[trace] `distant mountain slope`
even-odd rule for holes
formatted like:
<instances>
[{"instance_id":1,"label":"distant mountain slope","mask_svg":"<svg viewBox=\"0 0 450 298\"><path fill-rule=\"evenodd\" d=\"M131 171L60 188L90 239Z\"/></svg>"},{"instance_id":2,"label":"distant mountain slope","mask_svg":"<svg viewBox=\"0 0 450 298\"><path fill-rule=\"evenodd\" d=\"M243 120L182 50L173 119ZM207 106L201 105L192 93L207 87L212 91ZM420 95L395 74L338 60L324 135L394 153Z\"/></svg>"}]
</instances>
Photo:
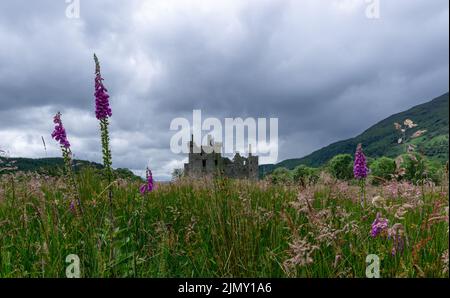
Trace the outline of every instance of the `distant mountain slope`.
<instances>
[{"instance_id":1,"label":"distant mountain slope","mask_svg":"<svg viewBox=\"0 0 450 298\"><path fill-rule=\"evenodd\" d=\"M302 158L291 159L285 160L275 165L260 165L260 174L265 174L269 173L278 167L285 167L291 169L300 164L316 167L324 165L328 161L337 154L348 153L353 154L358 143L362 143L366 154L370 157L374 158L382 156L395 157L402 151L402 147L397 144L398 135L394 128L394 122L402 123L407 117L419 125L416 128L411 130L411 134L418 130L426 129L428 131L422 136L413 140L414 144L418 146L418 150L430 158L442 161L448 160L449 148L448 150L449 134L449 93L446 93L426 103L414 107L406 111L391 116L381 121L368 129L356 137L331 144Z\"/></svg>"},{"instance_id":2,"label":"distant mountain slope","mask_svg":"<svg viewBox=\"0 0 450 298\"><path fill-rule=\"evenodd\" d=\"M35 172L52 176L59 174L59 170L64 166L64 162L62 158L40 158L36 159L30 158L19 158L21 157L8 158L0 156L0 169L3 163L3 165L9 164L15 168L15 170L11 172L17 171L30 172ZM103 165L93 162L82 160L75 159L73 162L73 166L76 171L84 167L88 166L97 169L103 169ZM135 175L128 169L118 168L119 169L114 169L114 173L118 176L116 177L135 179L142 179ZM6 173L12 171L0 171L0 174Z\"/></svg>"}]
</instances>

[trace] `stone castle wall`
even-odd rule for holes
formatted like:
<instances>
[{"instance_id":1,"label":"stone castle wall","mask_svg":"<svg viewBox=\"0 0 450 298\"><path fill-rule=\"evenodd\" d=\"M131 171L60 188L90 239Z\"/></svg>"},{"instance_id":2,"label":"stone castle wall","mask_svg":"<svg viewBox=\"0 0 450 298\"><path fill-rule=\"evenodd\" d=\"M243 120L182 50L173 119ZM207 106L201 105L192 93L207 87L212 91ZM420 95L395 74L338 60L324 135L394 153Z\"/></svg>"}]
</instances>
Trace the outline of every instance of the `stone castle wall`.
<instances>
[{"instance_id":1,"label":"stone castle wall","mask_svg":"<svg viewBox=\"0 0 450 298\"><path fill-rule=\"evenodd\" d=\"M210 142L208 146L197 147L192 139L189 143L189 160L184 166L184 172L187 176L196 178L206 176L222 175L227 177L239 179L251 179L258 180L258 156L254 156L250 153L248 157L243 157L238 152L232 160L221 156L219 144ZM201 153L194 153L194 146L199 151Z\"/></svg>"}]
</instances>

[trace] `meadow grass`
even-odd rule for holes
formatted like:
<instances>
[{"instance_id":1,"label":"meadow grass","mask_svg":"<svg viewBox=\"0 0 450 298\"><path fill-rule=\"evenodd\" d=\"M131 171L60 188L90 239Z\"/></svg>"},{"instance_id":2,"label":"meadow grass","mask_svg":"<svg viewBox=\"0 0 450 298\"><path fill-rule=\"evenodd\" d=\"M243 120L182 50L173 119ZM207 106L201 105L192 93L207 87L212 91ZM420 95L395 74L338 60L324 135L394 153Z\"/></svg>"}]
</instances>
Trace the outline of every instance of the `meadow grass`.
<instances>
[{"instance_id":1,"label":"meadow grass","mask_svg":"<svg viewBox=\"0 0 450 298\"><path fill-rule=\"evenodd\" d=\"M358 187L324 177L315 185L302 188L292 185L274 185L266 181L256 181L224 179L181 180L170 184L158 184L155 190L142 196L138 191L139 183L120 179L111 184L113 191L113 222L109 219L108 182L88 167L76 175L77 193L71 193L64 178L47 177L30 174L4 175L0 177L0 277L66 277L66 255L75 254L81 259L81 277L365 277L367 254L377 254L381 261L381 277L448 277L448 188L429 186L418 187L405 183L392 183L388 185L368 188L368 207L364 209L359 203ZM393 254L394 241L385 234L374 237L370 236L371 225L378 212L392 224L399 223L403 226L401 236L405 241L404 249ZM83 210L70 208L70 197L80 195ZM371 203L371 197L382 196L381 202Z\"/></svg>"}]
</instances>

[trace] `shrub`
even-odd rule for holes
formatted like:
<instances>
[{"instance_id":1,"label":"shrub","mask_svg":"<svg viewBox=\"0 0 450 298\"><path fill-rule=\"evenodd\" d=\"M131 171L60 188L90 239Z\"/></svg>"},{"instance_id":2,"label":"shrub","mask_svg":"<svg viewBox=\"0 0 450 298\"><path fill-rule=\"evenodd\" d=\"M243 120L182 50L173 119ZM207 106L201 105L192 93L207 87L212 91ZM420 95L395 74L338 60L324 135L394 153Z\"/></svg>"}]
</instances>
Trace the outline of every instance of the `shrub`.
<instances>
[{"instance_id":1,"label":"shrub","mask_svg":"<svg viewBox=\"0 0 450 298\"><path fill-rule=\"evenodd\" d=\"M441 182L441 173L439 165L429 160L424 156L420 154L416 153L410 153L402 155L402 160L401 167L405 169L405 173L402 178L410 181L415 184L420 184L426 180L430 180L437 184Z\"/></svg>"},{"instance_id":2,"label":"shrub","mask_svg":"<svg viewBox=\"0 0 450 298\"><path fill-rule=\"evenodd\" d=\"M281 184L288 183L292 181L292 177L291 172L287 169L283 167L278 167L280 168L276 168L270 176L270 179L272 183L277 184Z\"/></svg>"},{"instance_id":3,"label":"shrub","mask_svg":"<svg viewBox=\"0 0 450 298\"><path fill-rule=\"evenodd\" d=\"M353 159L351 155L349 154L338 154L331 159L329 163L328 168L330 172L335 178L343 180L349 180L353 178Z\"/></svg>"},{"instance_id":4,"label":"shrub","mask_svg":"<svg viewBox=\"0 0 450 298\"><path fill-rule=\"evenodd\" d=\"M381 178L385 180L391 180L394 174L395 174L396 168L395 160L387 157L380 157L372 162L371 165L371 174L375 177L374 182L380 181L379 180L375 178Z\"/></svg>"},{"instance_id":5,"label":"shrub","mask_svg":"<svg viewBox=\"0 0 450 298\"><path fill-rule=\"evenodd\" d=\"M303 186L316 183L319 177L317 171L318 173L317 169L305 166L306 165L298 165L292 172L292 178L294 182L298 183Z\"/></svg>"},{"instance_id":6,"label":"shrub","mask_svg":"<svg viewBox=\"0 0 450 298\"><path fill-rule=\"evenodd\" d=\"M445 167L441 164L439 162L427 160L426 163L426 174L427 178L437 184L441 184L445 178L444 179L445 173Z\"/></svg>"}]
</instances>

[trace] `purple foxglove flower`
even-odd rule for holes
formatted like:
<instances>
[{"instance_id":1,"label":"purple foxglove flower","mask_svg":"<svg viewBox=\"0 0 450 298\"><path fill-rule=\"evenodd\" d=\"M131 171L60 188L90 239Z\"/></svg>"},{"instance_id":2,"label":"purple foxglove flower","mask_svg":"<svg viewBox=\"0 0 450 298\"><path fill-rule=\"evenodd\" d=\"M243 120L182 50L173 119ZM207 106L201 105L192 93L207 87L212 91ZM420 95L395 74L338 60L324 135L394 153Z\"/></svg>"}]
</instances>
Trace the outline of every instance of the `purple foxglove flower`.
<instances>
[{"instance_id":1,"label":"purple foxglove flower","mask_svg":"<svg viewBox=\"0 0 450 298\"><path fill-rule=\"evenodd\" d=\"M107 94L107 90L103 84L103 79L100 72L100 66L97 57L94 55L96 66L95 89L95 94L94 92L95 97L96 111L95 111L97 120L101 120L112 116L112 112L109 103L109 95Z\"/></svg>"},{"instance_id":2,"label":"purple foxglove flower","mask_svg":"<svg viewBox=\"0 0 450 298\"><path fill-rule=\"evenodd\" d=\"M355 179L363 179L367 177L368 173L368 169L365 156L363 152L361 144L358 144L357 149L355 154L355 158L353 171Z\"/></svg>"},{"instance_id":3,"label":"purple foxglove flower","mask_svg":"<svg viewBox=\"0 0 450 298\"><path fill-rule=\"evenodd\" d=\"M51 135L55 140L59 142L62 147L66 148L70 148L70 144L67 138L66 132L61 120L61 114L59 111L54 117L53 123L54 121L55 125L55 126L54 130Z\"/></svg>"},{"instance_id":4,"label":"purple foxglove flower","mask_svg":"<svg viewBox=\"0 0 450 298\"><path fill-rule=\"evenodd\" d=\"M387 229L389 224L388 220L384 218L381 218L381 214L379 213L378 212L376 218L374 221L371 226L371 233L370 233L372 237L376 237L381 233Z\"/></svg>"},{"instance_id":5,"label":"purple foxglove flower","mask_svg":"<svg viewBox=\"0 0 450 298\"><path fill-rule=\"evenodd\" d=\"M154 188L154 183L151 170L148 168L147 167L146 174L146 183L142 185L141 186L139 190L142 195L143 195L148 192L151 192Z\"/></svg>"},{"instance_id":6,"label":"purple foxglove flower","mask_svg":"<svg viewBox=\"0 0 450 298\"><path fill-rule=\"evenodd\" d=\"M76 214L75 203L73 200L70 202L70 207L69 205L70 211L74 214Z\"/></svg>"}]
</instances>

